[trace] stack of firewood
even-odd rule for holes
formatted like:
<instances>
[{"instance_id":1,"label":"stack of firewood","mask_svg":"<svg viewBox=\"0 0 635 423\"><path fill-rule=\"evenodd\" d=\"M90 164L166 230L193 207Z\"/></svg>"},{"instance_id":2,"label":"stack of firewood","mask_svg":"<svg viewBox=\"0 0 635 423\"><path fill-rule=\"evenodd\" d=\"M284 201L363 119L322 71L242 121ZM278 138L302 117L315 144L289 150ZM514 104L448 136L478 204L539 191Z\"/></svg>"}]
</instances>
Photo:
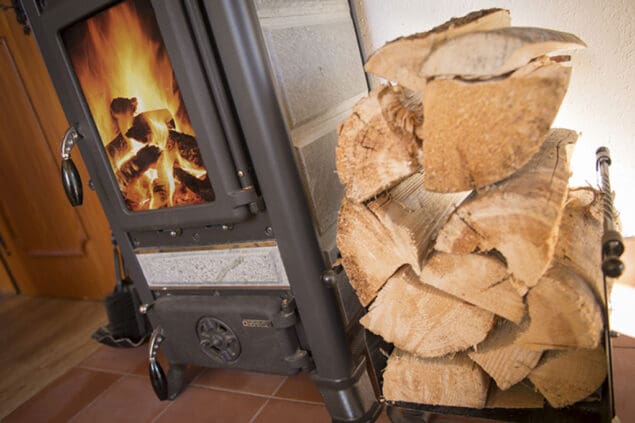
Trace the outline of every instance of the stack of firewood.
<instances>
[{"instance_id":1,"label":"stack of firewood","mask_svg":"<svg viewBox=\"0 0 635 423\"><path fill-rule=\"evenodd\" d=\"M600 267L602 226L599 193L591 188L569 189L569 154L578 137L574 131L550 128L568 87L570 75L569 57L555 54L586 46L577 36L548 29L511 27L508 10L494 9L472 13L426 32L394 40L369 57L366 70L394 82L376 88L355 106L352 114L340 127L336 167L347 192L340 211L337 240L344 268L363 305L370 307L360 323L395 346L384 374L383 396L388 400L466 407L542 407L544 398L556 408L588 398L602 384L607 372L603 346L603 285Z\"/></svg>"}]
</instances>

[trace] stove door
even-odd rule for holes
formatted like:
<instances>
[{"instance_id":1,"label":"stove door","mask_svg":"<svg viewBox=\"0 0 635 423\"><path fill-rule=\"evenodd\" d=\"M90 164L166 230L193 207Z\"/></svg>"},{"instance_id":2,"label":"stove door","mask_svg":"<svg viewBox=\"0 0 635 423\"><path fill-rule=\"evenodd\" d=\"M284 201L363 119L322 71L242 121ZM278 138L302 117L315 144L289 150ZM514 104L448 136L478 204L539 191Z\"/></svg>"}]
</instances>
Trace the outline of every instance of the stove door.
<instances>
[{"instance_id":1,"label":"stove door","mask_svg":"<svg viewBox=\"0 0 635 423\"><path fill-rule=\"evenodd\" d=\"M207 31L196 17L188 14L182 2L160 0L88 1L61 0L44 3L33 0L25 5L35 34L68 119L80 135L78 145L111 223L124 229L136 229L234 223L242 221L258 210L258 197L250 172L249 160L242 145L242 134L234 118L234 109L226 94L223 77L217 65L213 46L206 37L198 37L204 44L196 43L196 35Z\"/></svg>"}]
</instances>

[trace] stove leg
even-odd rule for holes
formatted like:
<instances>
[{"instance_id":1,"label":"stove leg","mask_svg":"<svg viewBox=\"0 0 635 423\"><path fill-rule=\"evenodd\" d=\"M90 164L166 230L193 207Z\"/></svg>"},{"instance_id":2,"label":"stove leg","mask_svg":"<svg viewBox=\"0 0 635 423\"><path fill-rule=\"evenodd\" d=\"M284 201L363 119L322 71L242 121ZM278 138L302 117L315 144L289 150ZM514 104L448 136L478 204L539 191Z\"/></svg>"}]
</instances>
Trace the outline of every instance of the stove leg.
<instances>
[{"instance_id":1,"label":"stove leg","mask_svg":"<svg viewBox=\"0 0 635 423\"><path fill-rule=\"evenodd\" d=\"M371 377L369 375L366 357L363 357L350 378L339 380L324 379L316 374L312 376L313 381L317 384L323 397L326 406L331 416L334 423L368 423L375 422L382 410L382 405L377 399Z\"/></svg>"},{"instance_id":2,"label":"stove leg","mask_svg":"<svg viewBox=\"0 0 635 423\"><path fill-rule=\"evenodd\" d=\"M187 366L182 364L176 364L170 363L168 372L167 376L168 394L168 399L173 400L180 394L184 387L185 383L185 373Z\"/></svg>"}]
</instances>

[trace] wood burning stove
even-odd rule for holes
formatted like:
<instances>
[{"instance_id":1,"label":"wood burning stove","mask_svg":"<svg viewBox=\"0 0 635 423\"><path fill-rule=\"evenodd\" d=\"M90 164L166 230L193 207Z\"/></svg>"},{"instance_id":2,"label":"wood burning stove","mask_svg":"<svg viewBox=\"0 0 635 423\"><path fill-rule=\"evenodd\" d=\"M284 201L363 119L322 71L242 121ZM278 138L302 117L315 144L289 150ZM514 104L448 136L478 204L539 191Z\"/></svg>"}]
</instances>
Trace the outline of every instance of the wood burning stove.
<instances>
[{"instance_id":1,"label":"wood burning stove","mask_svg":"<svg viewBox=\"0 0 635 423\"><path fill-rule=\"evenodd\" d=\"M184 366L190 364L286 374L310 372L334 421L373 421L380 409L374 363L382 360L357 321L362 309L335 260L334 226L341 188L334 173L334 146L337 124L367 89L350 14L346 1L291 3L273 1L175 0L30 0L23 3L71 127L62 149L69 199L81 204L81 186L69 156L74 143L79 147L91 177L90 185L98 194L154 332L150 355L157 394L173 399L180 391ZM154 357L159 344L169 361L166 385ZM320 45L336 52L319 56Z\"/></svg>"}]
</instances>

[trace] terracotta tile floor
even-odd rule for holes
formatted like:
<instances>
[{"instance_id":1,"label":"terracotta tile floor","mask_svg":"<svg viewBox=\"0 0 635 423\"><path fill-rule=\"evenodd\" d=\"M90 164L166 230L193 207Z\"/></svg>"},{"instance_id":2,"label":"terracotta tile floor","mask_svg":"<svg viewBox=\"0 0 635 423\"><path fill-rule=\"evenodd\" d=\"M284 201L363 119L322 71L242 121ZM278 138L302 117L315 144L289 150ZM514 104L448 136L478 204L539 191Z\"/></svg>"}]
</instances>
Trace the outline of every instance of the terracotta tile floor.
<instances>
[{"instance_id":1,"label":"terracotta tile floor","mask_svg":"<svg viewBox=\"0 0 635 423\"><path fill-rule=\"evenodd\" d=\"M147 377L146 347L131 350L100 347L96 352L20 406L5 419L2 423L53 422L90 423L165 422L279 423L291 422L312 423L330 422L329 417L318 391L306 375L289 377L216 369L192 369L188 375L189 385L175 401L160 402L156 399ZM614 382L618 412L622 422L635 422L635 389L632 381L635 377L635 339L623 337L615 339L614 370ZM443 417L441 421L449 423L466 422L474 420ZM383 413L378 422L388 423L389 419Z\"/></svg>"}]
</instances>

